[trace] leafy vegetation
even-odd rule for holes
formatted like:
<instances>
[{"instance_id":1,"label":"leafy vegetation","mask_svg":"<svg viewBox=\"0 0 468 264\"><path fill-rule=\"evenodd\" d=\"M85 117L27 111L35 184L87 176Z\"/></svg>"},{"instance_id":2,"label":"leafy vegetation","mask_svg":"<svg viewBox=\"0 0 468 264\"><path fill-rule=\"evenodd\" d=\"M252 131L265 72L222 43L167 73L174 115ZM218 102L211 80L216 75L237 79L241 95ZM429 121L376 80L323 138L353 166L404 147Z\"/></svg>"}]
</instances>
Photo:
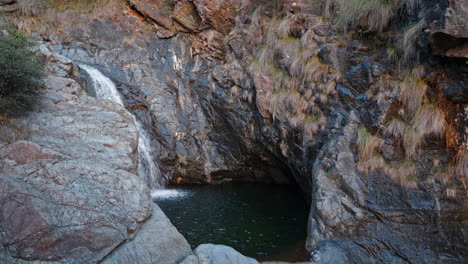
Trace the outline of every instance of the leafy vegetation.
<instances>
[{"instance_id":1,"label":"leafy vegetation","mask_svg":"<svg viewBox=\"0 0 468 264\"><path fill-rule=\"evenodd\" d=\"M34 101L37 88L42 84L41 78L43 77L43 68L42 63L32 48L33 44L29 38L24 34L10 26L4 26L2 33L0 33L0 115L7 116L17 116L22 114L31 108Z\"/></svg>"}]
</instances>

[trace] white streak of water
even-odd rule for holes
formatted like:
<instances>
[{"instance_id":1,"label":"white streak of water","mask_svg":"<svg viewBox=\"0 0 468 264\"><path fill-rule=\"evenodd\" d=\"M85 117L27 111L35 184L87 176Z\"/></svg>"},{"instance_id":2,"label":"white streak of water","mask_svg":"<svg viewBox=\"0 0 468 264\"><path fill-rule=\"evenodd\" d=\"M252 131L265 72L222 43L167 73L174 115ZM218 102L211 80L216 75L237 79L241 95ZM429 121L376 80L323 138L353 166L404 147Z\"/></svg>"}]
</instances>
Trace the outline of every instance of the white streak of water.
<instances>
[{"instance_id":1,"label":"white streak of water","mask_svg":"<svg viewBox=\"0 0 468 264\"><path fill-rule=\"evenodd\" d=\"M172 189L174 190L166 189L164 190L156 190L152 191L151 195L153 199L157 200L178 199L186 197L189 195L189 191L179 190Z\"/></svg>"},{"instance_id":2,"label":"white streak of water","mask_svg":"<svg viewBox=\"0 0 468 264\"><path fill-rule=\"evenodd\" d=\"M140 122L136 119L134 115L127 111L133 118L139 134L139 141L138 145L139 157L138 175L144 178L149 187L153 190L163 189L165 185L165 180L157 164L154 162L150 139L149 135ZM86 71L90 76L94 90L98 99L106 99L117 103L124 106L122 99L114 83L109 78L105 76L98 70L87 65L79 64L80 68Z\"/></svg>"}]
</instances>

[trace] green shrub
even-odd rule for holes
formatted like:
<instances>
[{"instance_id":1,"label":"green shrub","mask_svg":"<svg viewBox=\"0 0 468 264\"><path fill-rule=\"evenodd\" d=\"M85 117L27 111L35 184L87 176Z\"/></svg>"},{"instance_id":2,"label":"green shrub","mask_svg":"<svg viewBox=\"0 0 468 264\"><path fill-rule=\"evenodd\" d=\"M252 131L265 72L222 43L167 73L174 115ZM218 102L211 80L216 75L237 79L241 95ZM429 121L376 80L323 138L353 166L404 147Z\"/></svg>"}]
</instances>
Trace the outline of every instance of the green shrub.
<instances>
[{"instance_id":1,"label":"green shrub","mask_svg":"<svg viewBox=\"0 0 468 264\"><path fill-rule=\"evenodd\" d=\"M0 35L0 115L5 116L18 116L31 109L37 88L41 86L43 74L43 67L41 62L33 49L33 43L27 36L10 26L3 26Z\"/></svg>"}]
</instances>

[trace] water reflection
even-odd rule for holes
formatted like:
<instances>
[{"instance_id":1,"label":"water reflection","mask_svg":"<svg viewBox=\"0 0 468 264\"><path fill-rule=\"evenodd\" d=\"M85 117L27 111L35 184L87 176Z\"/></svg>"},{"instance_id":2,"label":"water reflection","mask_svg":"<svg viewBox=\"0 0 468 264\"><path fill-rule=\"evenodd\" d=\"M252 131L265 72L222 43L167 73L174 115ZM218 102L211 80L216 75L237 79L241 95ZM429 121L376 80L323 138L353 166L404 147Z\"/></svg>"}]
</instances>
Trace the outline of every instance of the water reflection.
<instances>
[{"instance_id":1,"label":"water reflection","mask_svg":"<svg viewBox=\"0 0 468 264\"><path fill-rule=\"evenodd\" d=\"M153 198L171 220L171 221L186 238L193 247L205 243L224 244L232 247L244 254L262 260L276 260L299 261L307 260L307 255L304 249L307 223L308 207L298 190L289 186L250 184L230 184L224 185L189 186L176 189L163 190L153 193Z\"/></svg>"}]
</instances>

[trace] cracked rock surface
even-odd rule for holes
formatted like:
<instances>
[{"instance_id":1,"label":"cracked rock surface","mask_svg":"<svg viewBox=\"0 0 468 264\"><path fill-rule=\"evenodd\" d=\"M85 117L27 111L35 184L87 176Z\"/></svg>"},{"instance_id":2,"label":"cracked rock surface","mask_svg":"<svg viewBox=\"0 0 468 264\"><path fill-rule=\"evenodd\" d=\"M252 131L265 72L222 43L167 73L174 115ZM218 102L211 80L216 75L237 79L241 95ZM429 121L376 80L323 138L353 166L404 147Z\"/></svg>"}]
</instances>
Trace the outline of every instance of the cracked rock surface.
<instances>
[{"instance_id":1,"label":"cracked rock surface","mask_svg":"<svg viewBox=\"0 0 468 264\"><path fill-rule=\"evenodd\" d=\"M162 263L173 263L191 252L189 245L166 218L160 209L152 204L146 184L135 175L138 159L138 134L132 118L121 106L109 101L101 101L86 95L79 84L67 76L73 68L71 61L49 52L47 47L41 46L41 53L48 61L46 87L41 93L40 110L23 119L13 121L27 133L27 140L0 145L1 166L0 175L0 263L95 263L100 261L120 245L118 252L124 257L136 252L145 252L151 255L165 255ZM169 242L163 249L154 244L141 243L155 230L164 230L158 233L158 240ZM148 259L143 259L138 263L155 263ZM137 249L131 246L140 243ZM131 240L129 247L125 243Z\"/></svg>"}]
</instances>

